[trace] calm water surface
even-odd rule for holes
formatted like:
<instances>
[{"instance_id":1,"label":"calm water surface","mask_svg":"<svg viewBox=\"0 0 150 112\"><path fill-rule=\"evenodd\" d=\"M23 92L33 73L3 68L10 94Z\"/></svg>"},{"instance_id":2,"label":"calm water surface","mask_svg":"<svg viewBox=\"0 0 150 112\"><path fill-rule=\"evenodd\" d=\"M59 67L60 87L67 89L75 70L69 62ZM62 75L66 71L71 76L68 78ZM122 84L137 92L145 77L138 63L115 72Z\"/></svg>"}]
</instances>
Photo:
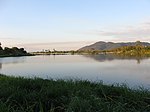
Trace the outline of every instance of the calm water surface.
<instances>
[{"instance_id":1,"label":"calm water surface","mask_svg":"<svg viewBox=\"0 0 150 112\"><path fill-rule=\"evenodd\" d=\"M53 55L49 56L40 56L20 57L16 57L0 58L0 73L3 74L11 75L15 76L36 77L34 76L43 78L66 79L71 78L80 79L84 80L85 79L92 81L98 81L102 80L105 84L109 84L120 83L120 84L125 83L129 86L131 87L135 87L142 86L146 88L150 88L150 59L148 58L143 59L135 58L130 59L126 58L122 58L110 56L102 55L58 55L56 56Z\"/></svg>"}]
</instances>

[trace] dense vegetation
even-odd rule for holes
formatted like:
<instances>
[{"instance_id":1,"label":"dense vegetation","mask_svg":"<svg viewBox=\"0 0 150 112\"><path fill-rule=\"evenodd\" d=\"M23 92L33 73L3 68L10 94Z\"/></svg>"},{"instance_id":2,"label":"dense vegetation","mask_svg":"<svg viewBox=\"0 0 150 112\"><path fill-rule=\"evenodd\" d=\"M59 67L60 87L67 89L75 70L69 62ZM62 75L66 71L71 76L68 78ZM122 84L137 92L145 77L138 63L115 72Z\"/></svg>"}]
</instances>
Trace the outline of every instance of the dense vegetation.
<instances>
[{"instance_id":1,"label":"dense vegetation","mask_svg":"<svg viewBox=\"0 0 150 112\"><path fill-rule=\"evenodd\" d=\"M25 48L19 48L15 47L11 48L5 47L4 50L1 46L0 49L0 57L4 57L15 56L27 56L32 55L28 53L23 49Z\"/></svg>"},{"instance_id":2,"label":"dense vegetation","mask_svg":"<svg viewBox=\"0 0 150 112\"><path fill-rule=\"evenodd\" d=\"M27 79L19 77L20 78L10 77L0 75L0 112L150 112L150 92L147 90L132 90L125 86L113 86L115 85L109 86L103 85L102 82L97 83L93 83L88 81L72 80L55 80L49 79L51 80L35 78L36 79Z\"/></svg>"},{"instance_id":3,"label":"dense vegetation","mask_svg":"<svg viewBox=\"0 0 150 112\"><path fill-rule=\"evenodd\" d=\"M110 52L118 54L127 55L139 56L142 55L149 55L150 57L150 47L148 46L144 46L138 45L136 46L126 46L119 48L107 51L105 52Z\"/></svg>"}]
</instances>

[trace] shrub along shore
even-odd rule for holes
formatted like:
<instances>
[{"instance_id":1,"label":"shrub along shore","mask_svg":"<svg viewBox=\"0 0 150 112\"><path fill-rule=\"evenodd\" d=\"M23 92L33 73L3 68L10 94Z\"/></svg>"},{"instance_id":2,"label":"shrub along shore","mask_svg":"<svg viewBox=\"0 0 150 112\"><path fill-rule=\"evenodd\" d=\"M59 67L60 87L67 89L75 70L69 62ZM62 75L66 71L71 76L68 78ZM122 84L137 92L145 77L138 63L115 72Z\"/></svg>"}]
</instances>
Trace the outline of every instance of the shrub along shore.
<instances>
[{"instance_id":1,"label":"shrub along shore","mask_svg":"<svg viewBox=\"0 0 150 112\"><path fill-rule=\"evenodd\" d=\"M18 56L33 56L33 54L27 53L27 51L24 50L24 48L17 48L17 47L12 47L12 48L5 47L4 49L0 46L0 59L1 57L18 57ZM0 44L1 45L1 44Z\"/></svg>"},{"instance_id":2,"label":"shrub along shore","mask_svg":"<svg viewBox=\"0 0 150 112\"><path fill-rule=\"evenodd\" d=\"M147 90L133 90L125 86L123 86L103 85L102 82L97 83L93 83L85 80L60 80L44 79L36 78L32 79L19 77L13 77L2 75L0 75L0 112L150 112L150 92Z\"/></svg>"}]
</instances>

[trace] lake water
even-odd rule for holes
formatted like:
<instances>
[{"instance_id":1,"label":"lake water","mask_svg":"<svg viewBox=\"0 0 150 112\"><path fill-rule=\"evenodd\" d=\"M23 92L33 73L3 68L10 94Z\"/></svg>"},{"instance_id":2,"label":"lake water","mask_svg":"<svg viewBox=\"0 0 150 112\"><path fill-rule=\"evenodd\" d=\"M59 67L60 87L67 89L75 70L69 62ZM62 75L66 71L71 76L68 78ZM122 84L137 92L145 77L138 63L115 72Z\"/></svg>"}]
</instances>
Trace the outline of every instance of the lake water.
<instances>
[{"instance_id":1,"label":"lake water","mask_svg":"<svg viewBox=\"0 0 150 112\"><path fill-rule=\"evenodd\" d=\"M105 83L103 84L126 83L129 87L133 87L135 88L139 86L142 86L146 88L150 88L150 58L131 58L117 57L109 55L56 55L46 55L42 56L40 55L38 56L16 57L14 57L0 58L0 73L15 76L36 77L44 78L44 79L48 78L61 79L78 79L94 81L102 81Z\"/></svg>"}]
</instances>

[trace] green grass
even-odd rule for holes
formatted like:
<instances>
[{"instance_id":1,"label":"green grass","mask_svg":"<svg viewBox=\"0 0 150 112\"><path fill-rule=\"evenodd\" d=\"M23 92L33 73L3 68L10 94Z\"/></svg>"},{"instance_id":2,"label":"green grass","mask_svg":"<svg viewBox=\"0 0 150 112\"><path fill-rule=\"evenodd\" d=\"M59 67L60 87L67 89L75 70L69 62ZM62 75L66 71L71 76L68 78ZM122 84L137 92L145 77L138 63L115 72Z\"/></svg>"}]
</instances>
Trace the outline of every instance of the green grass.
<instances>
[{"instance_id":1,"label":"green grass","mask_svg":"<svg viewBox=\"0 0 150 112\"><path fill-rule=\"evenodd\" d=\"M98 83L94 83L84 80L86 81L78 80L51 80L53 79L48 80L40 79L41 78L30 79L19 77L9 77L2 75L0 75L0 112L150 112L150 92L147 90L141 90L143 89L135 90L129 89L128 87L121 85L123 86L118 86L104 85L100 82Z\"/></svg>"}]
</instances>

